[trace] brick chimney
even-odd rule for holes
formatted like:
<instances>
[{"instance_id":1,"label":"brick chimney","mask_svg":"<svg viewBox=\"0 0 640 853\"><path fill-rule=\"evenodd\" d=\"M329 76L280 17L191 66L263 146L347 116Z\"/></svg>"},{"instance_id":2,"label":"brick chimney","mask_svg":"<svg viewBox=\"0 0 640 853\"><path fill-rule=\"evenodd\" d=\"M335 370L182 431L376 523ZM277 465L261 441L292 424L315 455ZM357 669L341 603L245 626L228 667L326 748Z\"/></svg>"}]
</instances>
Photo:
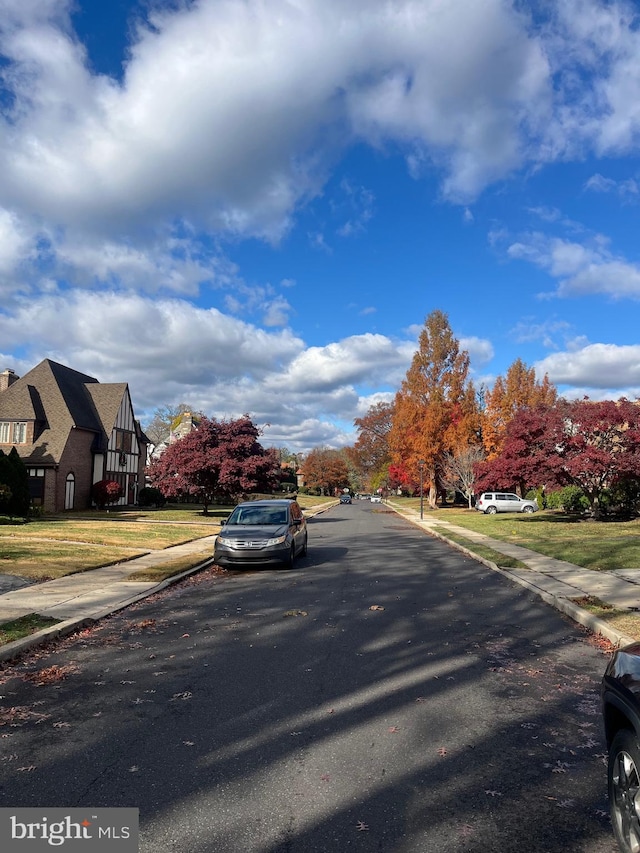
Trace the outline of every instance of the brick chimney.
<instances>
[{"instance_id":1,"label":"brick chimney","mask_svg":"<svg viewBox=\"0 0 640 853\"><path fill-rule=\"evenodd\" d=\"M4 391L20 378L18 377L12 369L5 369L0 375L0 392Z\"/></svg>"}]
</instances>

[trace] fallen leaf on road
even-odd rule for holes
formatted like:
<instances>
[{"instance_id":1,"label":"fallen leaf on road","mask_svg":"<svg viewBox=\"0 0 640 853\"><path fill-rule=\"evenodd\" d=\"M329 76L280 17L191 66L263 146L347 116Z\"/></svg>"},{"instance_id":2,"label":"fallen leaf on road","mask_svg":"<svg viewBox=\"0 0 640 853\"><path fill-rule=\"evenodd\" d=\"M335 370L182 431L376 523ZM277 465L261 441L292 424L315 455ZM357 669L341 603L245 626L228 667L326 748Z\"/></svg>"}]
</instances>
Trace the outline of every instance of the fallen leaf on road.
<instances>
[{"instance_id":1,"label":"fallen leaf on road","mask_svg":"<svg viewBox=\"0 0 640 853\"><path fill-rule=\"evenodd\" d=\"M369 830L369 826L364 823L365 822L359 821L358 822L356 826L356 827L358 831L367 831Z\"/></svg>"},{"instance_id":2,"label":"fallen leaf on road","mask_svg":"<svg viewBox=\"0 0 640 853\"><path fill-rule=\"evenodd\" d=\"M390 726L388 729L389 733L396 733L399 731L399 727L397 726Z\"/></svg>"},{"instance_id":3,"label":"fallen leaf on road","mask_svg":"<svg viewBox=\"0 0 640 853\"><path fill-rule=\"evenodd\" d=\"M384 606L378 605L372 605L368 608L372 611L384 611Z\"/></svg>"},{"instance_id":4,"label":"fallen leaf on road","mask_svg":"<svg viewBox=\"0 0 640 853\"><path fill-rule=\"evenodd\" d=\"M447 751L445 747L440 747L438 750L438 754L442 757L446 756L447 755Z\"/></svg>"},{"instance_id":5,"label":"fallen leaf on road","mask_svg":"<svg viewBox=\"0 0 640 853\"><path fill-rule=\"evenodd\" d=\"M297 610L291 610L284 613L284 617L286 617L307 616L309 614L305 611Z\"/></svg>"}]
</instances>

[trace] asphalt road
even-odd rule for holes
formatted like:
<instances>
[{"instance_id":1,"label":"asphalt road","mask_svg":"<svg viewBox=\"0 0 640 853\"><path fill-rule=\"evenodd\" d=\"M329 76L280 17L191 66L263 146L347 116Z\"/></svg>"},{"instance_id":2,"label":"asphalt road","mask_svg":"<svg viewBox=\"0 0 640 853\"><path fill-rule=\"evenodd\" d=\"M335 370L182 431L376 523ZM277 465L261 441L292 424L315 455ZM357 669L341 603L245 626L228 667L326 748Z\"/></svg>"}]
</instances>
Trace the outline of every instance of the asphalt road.
<instances>
[{"instance_id":1,"label":"asphalt road","mask_svg":"<svg viewBox=\"0 0 640 853\"><path fill-rule=\"evenodd\" d=\"M446 853L450 851L615 853L607 813L604 754L598 691L607 657L583 631L520 587L415 528L382 506L363 502L334 508L309 523L309 555L293 569L197 575L46 651L33 652L20 663L0 670L0 806L139 807L142 853L339 853L350 850L389 853Z\"/></svg>"}]
</instances>

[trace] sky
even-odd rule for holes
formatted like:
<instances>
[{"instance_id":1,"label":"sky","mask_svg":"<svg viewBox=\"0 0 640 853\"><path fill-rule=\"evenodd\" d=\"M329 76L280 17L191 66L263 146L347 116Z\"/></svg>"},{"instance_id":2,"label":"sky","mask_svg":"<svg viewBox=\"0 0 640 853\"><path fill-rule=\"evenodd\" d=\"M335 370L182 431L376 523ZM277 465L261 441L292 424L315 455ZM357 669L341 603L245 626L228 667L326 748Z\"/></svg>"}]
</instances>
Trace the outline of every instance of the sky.
<instances>
[{"instance_id":1,"label":"sky","mask_svg":"<svg viewBox=\"0 0 640 853\"><path fill-rule=\"evenodd\" d=\"M107 382L128 382L136 415L145 423L158 407L182 403L219 419L249 414L263 432L262 443L304 452L317 446L342 447L355 441L353 421L377 402L392 400L408 369L425 319L434 309L446 313L454 335L469 354L473 383L489 387L518 358L552 381L564 397L640 398L640 240L640 4L631 2L459 0L0 0L0 366L22 375L46 357Z\"/></svg>"}]
</instances>

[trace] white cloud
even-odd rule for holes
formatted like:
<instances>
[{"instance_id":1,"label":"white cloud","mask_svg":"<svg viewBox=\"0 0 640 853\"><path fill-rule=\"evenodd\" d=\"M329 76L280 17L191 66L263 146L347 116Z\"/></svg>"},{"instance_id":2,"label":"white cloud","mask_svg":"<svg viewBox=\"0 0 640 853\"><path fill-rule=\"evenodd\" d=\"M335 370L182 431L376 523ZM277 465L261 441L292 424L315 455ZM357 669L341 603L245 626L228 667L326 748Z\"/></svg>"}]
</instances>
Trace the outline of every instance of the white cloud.
<instances>
[{"instance_id":1,"label":"white cloud","mask_svg":"<svg viewBox=\"0 0 640 853\"><path fill-rule=\"evenodd\" d=\"M563 320L549 319L541 322L537 322L531 319L527 319L520 322L514 327L511 333L513 339L519 343L528 343L536 341L540 341L547 348L557 349L559 345L556 342L556 337L560 334L567 344L566 339L571 329L570 324Z\"/></svg>"},{"instance_id":2,"label":"white cloud","mask_svg":"<svg viewBox=\"0 0 640 853\"><path fill-rule=\"evenodd\" d=\"M11 211L0 209L0 277L13 277L21 263L30 256L34 248L36 236L31 228Z\"/></svg>"},{"instance_id":3,"label":"white cloud","mask_svg":"<svg viewBox=\"0 0 640 853\"><path fill-rule=\"evenodd\" d=\"M446 173L446 193L471 196L522 161L522 128L539 123L538 112L549 88L549 72L541 42L527 31L527 21L502 0L439 2L350 2L304 0L294 5L283 0L217 3L212 0L151 13L148 26L138 25L122 82L90 73L85 50L70 31L65 2L41 3L35 26L33 4L12 4L11 22L0 30L0 48L9 61L6 81L16 99L0 148L0 192L19 208L68 226L130 231L141 224L177 215L215 230L277 239L288 230L296 205L319 192L336 154L354 139L395 139L438 161ZM359 231L370 216L373 199L359 187L353 197L358 212L342 228ZM323 156L315 144L321 137Z\"/></svg>"},{"instance_id":4,"label":"white cloud","mask_svg":"<svg viewBox=\"0 0 640 853\"><path fill-rule=\"evenodd\" d=\"M298 355L291 363L286 373L272 379L273 388L286 388L295 393L327 391L334 387L369 382L375 380L384 381L385 377L390 376L400 367L407 368L406 354L388 338L382 335L369 333L361 335L349 337L322 347L309 347Z\"/></svg>"},{"instance_id":5,"label":"white cloud","mask_svg":"<svg viewBox=\"0 0 640 853\"><path fill-rule=\"evenodd\" d=\"M270 435L287 435L287 442L301 450L318 444L345 445L352 432L339 424L351 425L370 400L387 399L399 384L409 364L414 345L405 341L394 342L382 335L353 336L321 347L305 348L304 342L288 330L268 331L210 309L200 309L180 299L155 299L132 293L73 290L32 299L0 315L0 339L8 353L25 345L24 328L30 329L31 346L23 358L6 356L2 362L20 375L45 357L67 364L104 382L127 381L131 388L134 405L140 417L161 405L183 401L218 417L238 417L248 411L259 425L271 423ZM386 382L391 391L376 390ZM310 439L306 445L299 444L305 435Z\"/></svg>"},{"instance_id":6,"label":"white cloud","mask_svg":"<svg viewBox=\"0 0 640 853\"><path fill-rule=\"evenodd\" d=\"M471 362L476 368L492 360L494 356L494 348L490 341L476 336L468 336L466 337L461 337L459 341L460 350L464 350L468 352Z\"/></svg>"},{"instance_id":7,"label":"white cloud","mask_svg":"<svg viewBox=\"0 0 640 853\"><path fill-rule=\"evenodd\" d=\"M591 238L590 244L578 243L537 233L531 233L510 244L506 252L509 258L528 261L548 271L552 277L558 279L557 295L561 297L572 297L594 294L604 294L616 299L627 298L640 299L640 266L615 255L607 248L608 240L601 235Z\"/></svg>"},{"instance_id":8,"label":"white cloud","mask_svg":"<svg viewBox=\"0 0 640 853\"><path fill-rule=\"evenodd\" d=\"M72 364L76 369L90 373L100 372L102 381L128 381L144 390L145 399L158 393L149 385L151 376L155 385L166 383L167 388L205 385L223 377L230 379L249 375L258 380L283 362L287 362L302 350L303 342L288 330L270 333L211 309L200 309L180 300L152 300L133 293L71 291L26 302L14 311L0 315L0 338L6 348L24 346L24 329L29 328L34 360L49 357Z\"/></svg>"},{"instance_id":9,"label":"white cloud","mask_svg":"<svg viewBox=\"0 0 640 853\"><path fill-rule=\"evenodd\" d=\"M596 192L607 193L614 192L623 200L637 200L640 190L639 182L634 178L629 178L622 181L617 181L613 179L604 177L602 174L596 173L588 179L585 185L585 189Z\"/></svg>"},{"instance_id":10,"label":"white cloud","mask_svg":"<svg viewBox=\"0 0 640 853\"><path fill-rule=\"evenodd\" d=\"M623 392L619 389L640 389L640 345L621 346L612 344L597 343L588 345L580 349L552 354L535 364L536 373L539 377L547 373L553 384L574 386L574 396L577 388L595 389L601 392L615 392L613 396L618 396Z\"/></svg>"}]
</instances>

